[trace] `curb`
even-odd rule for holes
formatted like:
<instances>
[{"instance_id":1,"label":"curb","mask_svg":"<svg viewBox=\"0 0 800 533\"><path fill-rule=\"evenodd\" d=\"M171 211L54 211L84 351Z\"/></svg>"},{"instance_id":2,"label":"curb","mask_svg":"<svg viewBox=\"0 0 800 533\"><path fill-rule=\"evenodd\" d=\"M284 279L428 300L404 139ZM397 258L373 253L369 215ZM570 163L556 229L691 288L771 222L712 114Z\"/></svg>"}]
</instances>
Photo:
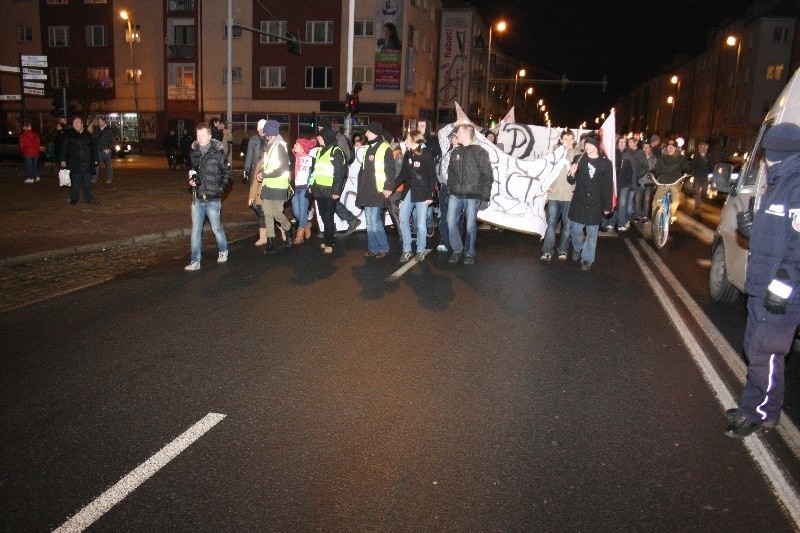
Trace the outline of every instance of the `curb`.
<instances>
[{"instance_id":1,"label":"curb","mask_svg":"<svg viewBox=\"0 0 800 533\"><path fill-rule=\"evenodd\" d=\"M0 266L14 266L47 259L64 257L101 251L111 248L129 245L148 244L178 237L191 236L191 228L184 228L153 234L140 235L106 242L73 246L65 248L28 254L4 259L0 259ZM226 226L235 229L251 226L257 226L259 222L241 222L226 224Z\"/></svg>"}]
</instances>

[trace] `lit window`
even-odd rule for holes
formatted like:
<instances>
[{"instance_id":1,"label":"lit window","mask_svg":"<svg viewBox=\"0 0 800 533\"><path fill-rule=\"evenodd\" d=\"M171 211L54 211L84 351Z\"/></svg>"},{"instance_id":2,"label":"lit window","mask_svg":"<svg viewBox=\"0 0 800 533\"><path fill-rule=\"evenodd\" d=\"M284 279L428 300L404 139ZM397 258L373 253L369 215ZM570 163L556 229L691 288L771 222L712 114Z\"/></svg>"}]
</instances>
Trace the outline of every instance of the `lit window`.
<instances>
[{"instance_id":1,"label":"lit window","mask_svg":"<svg viewBox=\"0 0 800 533\"><path fill-rule=\"evenodd\" d=\"M113 81L110 75L110 69L106 67L89 67L87 70L87 81L90 86L94 86L98 88L109 89L113 87Z\"/></svg>"}]
</instances>

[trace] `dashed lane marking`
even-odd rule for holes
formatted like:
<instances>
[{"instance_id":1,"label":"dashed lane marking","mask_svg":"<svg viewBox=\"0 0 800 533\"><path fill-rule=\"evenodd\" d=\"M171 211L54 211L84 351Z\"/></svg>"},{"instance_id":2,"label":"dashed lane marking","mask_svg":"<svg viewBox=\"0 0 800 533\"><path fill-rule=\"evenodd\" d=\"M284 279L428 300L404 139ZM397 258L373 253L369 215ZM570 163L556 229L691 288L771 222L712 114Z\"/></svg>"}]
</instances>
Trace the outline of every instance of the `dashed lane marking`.
<instances>
[{"instance_id":1,"label":"dashed lane marking","mask_svg":"<svg viewBox=\"0 0 800 533\"><path fill-rule=\"evenodd\" d=\"M215 413L210 413L124 477L54 531L58 533L77 532L85 530L116 504L121 501L173 459L217 424L224 419L226 415Z\"/></svg>"},{"instance_id":2,"label":"dashed lane marking","mask_svg":"<svg viewBox=\"0 0 800 533\"><path fill-rule=\"evenodd\" d=\"M415 259L417 258L413 258L410 260L399 269L392 274L388 277L386 279L387 282L393 282L397 280L405 274L411 268L419 262ZM431 249L427 249L422 253L426 257L433 250Z\"/></svg>"}]
</instances>

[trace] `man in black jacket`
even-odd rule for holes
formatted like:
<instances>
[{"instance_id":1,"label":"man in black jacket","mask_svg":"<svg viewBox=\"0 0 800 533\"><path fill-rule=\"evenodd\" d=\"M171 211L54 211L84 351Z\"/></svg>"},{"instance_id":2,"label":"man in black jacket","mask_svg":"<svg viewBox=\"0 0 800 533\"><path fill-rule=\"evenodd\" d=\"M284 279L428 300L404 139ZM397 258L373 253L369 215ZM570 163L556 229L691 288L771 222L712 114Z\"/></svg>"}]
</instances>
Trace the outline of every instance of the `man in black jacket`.
<instances>
[{"instance_id":1,"label":"man in black jacket","mask_svg":"<svg viewBox=\"0 0 800 533\"><path fill-rule=\"evenodd\" d=\"M93 139L97 153L97 158L98 164L94 169L94 175L91 183L97 183L100 169L99 164L101 162L105 164L106 184L111 184L113 180L113 169L111 161L113 155L115 143L115 137L113 132L107 123L104 117L98 117L95 129L93 133Z\"/></svg>"},{"instance_id":2,"label":"man in black jacket","mask_svg":"<svg viewBox=\"0 0 800 533\"><path fill-rule=\"evenodd\" d=\"M96 153L92 137L84 127L83 118L75 116L72 122L73 127L65 133L60 155L60 167L70 169L71 188L70 193L70 202L73 206L78 203L81 187L83 190L84 200L88 203L98 204L92 193L91 181L94 169L97 164Z\"/></svg>"},{"instance_id":3,"label":"man in black jacket","mask_svg":"<svg viewBox=\"0 0 800 533\"><path fill-rule=\"evenodd\" d=\"M693 177L694 199L695 208L694 215L698 217L701 213L703 199L706 194L709 176L713 170L713 162L708 151L708 142L702 141L698 144L698 149L690 161Z\"/></svg>"},{"instance_id":4,"label":"man in black jacket","mask_svg":"<svg viewBox=\"0 0 800 533\"><path fill-rule=\"evenodd\" d=\"M475 130L471 124L462 124L456 128L456 138L459 144L452 152L448 166L448 185L449 193L447 219L449 234L449 242L453 251L447 263L456 264L463 256L465 265L473 264L475 260L475 243L477 231L477 212L488 207L493 183L493 172L487 151L475 140ZM466 242L463 244L459 220L463 212L466 223Z\"/></svg>"},{"instance_id":5,"label":"man in black jacket","mask_svg":"<svg viewBox=\"0 0 800 533\"><path fill-rule=\"evenodd\" d=\"M202 236L203 226L206 218L208 218L218 246L218 263L227 262L228 254L228 246L221 220L222 195L230 184L231 177L229 165L222 142L212 139L209 125L201 122L197 127L197 141L193 143L190 158L189 184L192 188L193 197L191 210L192 222L191 247L191 263L185 267L186 271L200 270Z\"/></svg>"},{"instance_id":6,"label":"man in black jacket","mask_svg":"<svg viewBox=\"0 0 800 533\"><path fill-rule=\"evenodd\" d=\"M610 214L612 208L613 168L609 159L598 150L601 144L600 138L590 134L585 140L585 152L576 162L572 163L567 180L571 184L576 184L569 210L569 216L571 223L571 236L573 247L573 261L581 260L581 270L588 271L594 261L599 228L604 216ZM584 229L586 234L584 240Z\"/></svg>"}]
</instances>

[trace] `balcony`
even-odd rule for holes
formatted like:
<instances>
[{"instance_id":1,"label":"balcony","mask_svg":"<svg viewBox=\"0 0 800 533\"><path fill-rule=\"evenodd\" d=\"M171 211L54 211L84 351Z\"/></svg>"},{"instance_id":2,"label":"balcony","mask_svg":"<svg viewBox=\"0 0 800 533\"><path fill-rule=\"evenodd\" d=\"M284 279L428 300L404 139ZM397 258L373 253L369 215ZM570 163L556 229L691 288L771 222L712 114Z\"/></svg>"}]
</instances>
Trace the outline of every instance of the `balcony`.
<instances>
[{"instance_id":1,"label":"balcony","mask_svg":"<svg viewBox=\"0 0 800 533\"><path fill-rule=\"evenodd\" d=\"M182 44L180 45L167 45L167 51L168 59L195 59L195 50L196 46L193 44Z\"/></svg>"},{"instance_id":2,"label":"balcony","mask_svg":"<svg viewBox=\"0 0 800 533\"><path fill-rule=\"evenodd\" d=\"M167 4L167 11L169 14L182 13L194 13L195 5L195 0L169 0Z\"/></svg>"}]
</instances>

